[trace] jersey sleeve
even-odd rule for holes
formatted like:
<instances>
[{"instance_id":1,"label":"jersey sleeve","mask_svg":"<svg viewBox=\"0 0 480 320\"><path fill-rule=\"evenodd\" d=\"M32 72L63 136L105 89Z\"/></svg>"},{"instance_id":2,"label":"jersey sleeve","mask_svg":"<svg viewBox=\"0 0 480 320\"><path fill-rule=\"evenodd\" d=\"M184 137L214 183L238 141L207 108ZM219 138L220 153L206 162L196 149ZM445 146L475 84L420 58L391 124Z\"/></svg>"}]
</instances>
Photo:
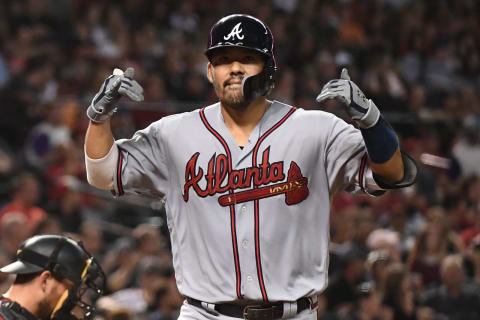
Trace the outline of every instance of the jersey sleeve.
<instances>
[{"instance_id":1,"label":"jersey sleeve","mask_svg":"<svg viewBox=\"0 0 480 320\"><path fill-rule=\"evenodd\" d=\"M135 133L131 139L123 139L115 141L119 149L119 153L116 170L114 177L114 192L118 196L128 193L139 194L154 197L163 197L166 192L168 177L165 152L162 141L161 130L161 119L146 128Z\"/></svg>"},{"instance_id":2,"label":"jersey sleeve","mask_svg":"<svg viewBox=\"0 0 480 320\"><path fill-rule=\"evenodd\" d=\"M330 194L332 195L339 191L343 190L352 193L356 193L362 191L375 196L383 194L385 192L375 181L368 163L368 159L362 135L359 130L337 117L333 117L332 124L327 138L325 154L325 166L328 179Z\"/></svg>"}]
</instances>

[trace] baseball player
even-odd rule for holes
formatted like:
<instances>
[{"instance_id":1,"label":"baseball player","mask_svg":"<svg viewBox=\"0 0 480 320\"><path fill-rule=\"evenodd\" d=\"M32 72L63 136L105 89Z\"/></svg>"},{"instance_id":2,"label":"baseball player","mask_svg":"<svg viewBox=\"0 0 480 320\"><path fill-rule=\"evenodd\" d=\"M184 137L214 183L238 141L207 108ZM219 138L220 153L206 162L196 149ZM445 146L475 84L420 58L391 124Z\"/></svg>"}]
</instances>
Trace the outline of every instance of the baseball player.
<instances>
[{"instance_id":1,"label":"baseball player","mask_svg":"<svg viewBox=\"0 0 480 320\"><path fill-rule=\"evenodd\" d=\"M67 320L92 319L94 314L94 307L81 300L85 299L84 294L92 290L96 294L103 294L105 282L105 276L100 266L90 254L85 250L81 244L67 237L56 235L39 235L26 240L18 249L16 261L0 269L2 273L16 274L16 280L4 295L0 296L0 320L31 320L38 319L42 320L51 319Z\"/></svg>"},{"instance_id":2,"label":"baseball player","mask_svg":"<svg viewBox=\"0 0 480 320\"><path fill-rule=\"evenodd\" d=\"M220 102L194 111L165 117L134 134L131 139L115 141L110 130L110 119L120 96L126 96L137 102L143 99L141 86L133 79L133 69L128 68L124 73L117 69L104 83L88 108L87 114L91 120L86 137L86 164L89 182L98 188L113 190L115 194L133 193L165 198L168 224L172 242L173 260L178 288L186 298L179 319L278 319L283 318L316 319L316 295L322 292L327 284L330 200L337 190L364 191L376 196L388 189L409 186L414 182L417 170L413 160L400 151L397 135L383 118L372 100L366 98L344 69L340 78L327 83L317 98L318 103L328 99L340 99L358 129L333 115L322 111L308 111L266 98L274 86L274 74L277 69L272 32L263 22L251 16L237 14L222 18L211 28L205 53L208 59L207 74Z\"/></svg>"}]
</instances>

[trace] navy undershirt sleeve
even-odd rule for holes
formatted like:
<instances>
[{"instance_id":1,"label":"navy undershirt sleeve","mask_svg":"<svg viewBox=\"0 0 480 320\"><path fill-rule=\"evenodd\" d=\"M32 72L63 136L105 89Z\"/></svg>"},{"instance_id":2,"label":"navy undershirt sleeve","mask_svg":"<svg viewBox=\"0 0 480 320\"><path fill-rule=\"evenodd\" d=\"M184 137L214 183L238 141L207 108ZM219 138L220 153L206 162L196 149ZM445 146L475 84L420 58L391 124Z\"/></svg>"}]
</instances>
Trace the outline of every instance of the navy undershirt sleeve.
<instances>
[{"instance_id":1,"label":"navy undershirt sleeve","mask_svg":"<svg viewBox=\"0 0 480 320\"><path fill-rule=\"evenodd\" d=\"M393 129L388 122L384 120L382 116L380 116L379 120L373 127L366 129L361 129L362 134L370 160L375 163L381 164L386 162L392 158L398 148L399 144L398 138L396 134Z\"/></svg>"}]
</instances>

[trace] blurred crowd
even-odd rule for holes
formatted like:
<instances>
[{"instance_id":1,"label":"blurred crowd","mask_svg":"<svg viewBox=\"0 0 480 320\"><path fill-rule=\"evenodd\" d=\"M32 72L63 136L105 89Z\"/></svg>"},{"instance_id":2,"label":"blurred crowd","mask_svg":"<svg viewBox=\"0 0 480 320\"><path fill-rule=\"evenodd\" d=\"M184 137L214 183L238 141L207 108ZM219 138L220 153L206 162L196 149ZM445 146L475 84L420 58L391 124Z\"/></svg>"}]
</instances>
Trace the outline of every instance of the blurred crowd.
<instances>
[{"instance_id":1,"label":"blurred crowd","mask_svg":"<svg viewBox=\"0 0 480 320\"><path fill-rule=\"evenodd\" d=\"M222 16L232 13L248 13L260 18L270 26L275 37L278 78L272 98L308 109L325 109L343 116L335 101L319 107L313 102L326 81L338 77L342 67L347 67L352 78L379 107L400 136L403 149L417 160L419 171L417 184L405 190L392 191L378 198L340 193L332 201L330 278L329 286L319 299L319 319L397 320L402 319L478 319L480 315L480 34L480 3L475 0L269 0L265 1L245 0L161 0L5 0L0 2L0 98L2 114L0 118L0 265L14 259L17 247L26 238L35 234L62 233L83 241L86 248L100 260L108 276L107 296L97 301L98 319L176 319L182 299L175 286L167 228L160 199L115 200L109 195L89 188L86 183L83 153L83 140L88 121L83 112L107 75L116 67L134 66L135 77L145 90L145 102L136 105L123 100L112 124L116 138L129 138L136 130L165 115L194 109L215 101L215 95L205 75L207 61L203 54L211 25ZM12 279L0 273L0 293L6 288Z\"/></svg>"}]
</instances>

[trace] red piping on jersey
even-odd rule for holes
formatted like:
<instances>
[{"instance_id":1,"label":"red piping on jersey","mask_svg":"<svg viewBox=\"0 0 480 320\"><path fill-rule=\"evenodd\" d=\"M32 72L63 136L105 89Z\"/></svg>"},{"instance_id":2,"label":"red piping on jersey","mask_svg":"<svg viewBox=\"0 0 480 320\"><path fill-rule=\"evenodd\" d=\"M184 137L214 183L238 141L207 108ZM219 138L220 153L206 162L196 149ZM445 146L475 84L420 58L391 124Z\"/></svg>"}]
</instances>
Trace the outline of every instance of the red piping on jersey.
<instances>
[{"instance_id":1,"label":"red piping on jersey","mask_svg":"<svg viewBox=\"0 0 480 320\"><path fill-rule=\"evenodd\" d=\"M318 300L314 301L315 300L311 297L308 297L308 299L310 302L310 307L312 310L315 309L318 305Z\"/></svg>"},{"instance_id":2,"label":"red piping on jersey","mask_svg":"<svg viewBox=\"0 0 480 320\"><path fill-rule=\"evenodd\" d=\"M121 174L123 162L123 157L122 152L123 151L119 150L119 154L117 164L117 183L118 195L120 196L124 195L124 192L122 182Z\"/></svg>"},{"instance_id":3,"label":"red piping on jersey","mask_svg":"<svg viewBox=\"0 0 480 320\"><path fill-rule=\"evenodd\" d=\"M362 158L359 173L359 185L361 189L361 190L365 192L365 190L363 182L364 174L364 170L366 166L367 161L367 153L365 153Z\"/></svg>"},{"instance_id":4,"label":"red piping on jersey","mask_svg":"<svg viewBox=\"0 0 480 320\"><path fill-rule=\"evenodd\" d=\"M233 203L230 207L230 219L231 225L232 243L234 259L236 275L236 287L237 297L242 300L241 287L241 273L239 261L238 247L237 243L236 228L236 224L235 209ZM232 170L232 160L231 153L228 146L226 142L220 134L210 125L205 116L204 111L205 107L200 110L200 116L202 121L208 130L217 138L224 148L227 154L228 164L228 169L229 175ZM231 188L228 193L233 194L233 190Z\"/></svg>"},{"instance_id":5,"label":"red piping on jersey","mask_svg":"<svg viewBox=\"0 0 480 320\"><path fill-rule=\"evenodd\" d=\"M262 295L264 302L268 301L268 297L265 286L263 277L263 273L261 263L260 247L259 236L260 229L259 210L259 201L258 199L254 201L255 235L255 248L256 254L257 274ZM261 136L256 144L253 152L252 161L252 165L253 167L257 166L257 156L259 148L264 139L269 135L281 125L297 110L294 106L284 117L271 128ZM255 189L259 187L254 184L253 188Z\"/></svg>"}]
</instances>

